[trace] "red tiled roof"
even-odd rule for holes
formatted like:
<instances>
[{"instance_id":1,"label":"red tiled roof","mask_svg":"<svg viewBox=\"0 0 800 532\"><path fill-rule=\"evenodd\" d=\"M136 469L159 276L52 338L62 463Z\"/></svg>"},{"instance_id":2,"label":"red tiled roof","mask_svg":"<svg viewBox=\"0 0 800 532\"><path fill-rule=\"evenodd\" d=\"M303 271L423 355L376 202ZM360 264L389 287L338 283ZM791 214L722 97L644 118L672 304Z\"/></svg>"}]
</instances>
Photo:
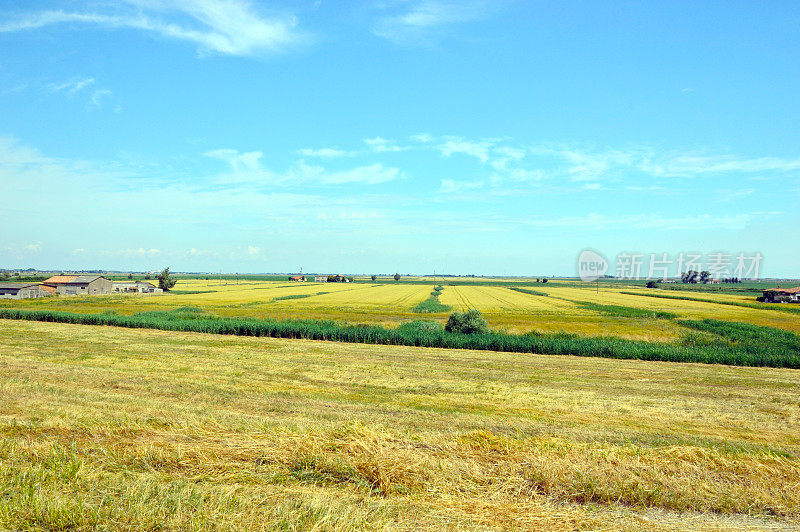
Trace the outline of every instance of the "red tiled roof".
<instances>
[{"instance_id":1,"label":"red tiled roof","mask_svg":"<svg viewBox=\"0 0 800 532\"><path fill-rule=\"evenodd\" d=\"M74 275L56 275L47 279L42 283L49 284L61 284L68 283L74 280L78 276Z\"/></svg>"},{"instance_id":2,"label":"red tiled roof","mask_svg":"<svg viewBox=\"0 0 800 532\"><path fill-rule=\"evenodd\" d=\"M55 293L55 287L44 285L40 285L40 289L41 289L50 293L54 295Z\"/></svg>"}]
</instances>

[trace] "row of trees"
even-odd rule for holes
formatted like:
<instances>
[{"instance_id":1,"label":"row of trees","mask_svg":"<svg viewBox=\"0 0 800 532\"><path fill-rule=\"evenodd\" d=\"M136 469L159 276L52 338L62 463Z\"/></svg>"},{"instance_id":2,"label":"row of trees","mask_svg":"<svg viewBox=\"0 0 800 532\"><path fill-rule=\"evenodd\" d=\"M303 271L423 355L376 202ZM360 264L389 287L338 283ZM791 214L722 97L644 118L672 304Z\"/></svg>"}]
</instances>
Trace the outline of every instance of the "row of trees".
<instances>
[{"instance_id":1,"label":"row of trees","mask_svg":"<svg viewBox=\"0 0 800 532\"><path fill-rule=\"evenodd\" d=\"M698 284L696 283L706 284L711 281L712 277L710 272L705 270L700 272L694 270L690 270L681 274L681 281L686 284ZM737 277L731 277L727 278L720 279L721 283L731 284L735 284L743 282Z\"/></svg>"}]
</instances>

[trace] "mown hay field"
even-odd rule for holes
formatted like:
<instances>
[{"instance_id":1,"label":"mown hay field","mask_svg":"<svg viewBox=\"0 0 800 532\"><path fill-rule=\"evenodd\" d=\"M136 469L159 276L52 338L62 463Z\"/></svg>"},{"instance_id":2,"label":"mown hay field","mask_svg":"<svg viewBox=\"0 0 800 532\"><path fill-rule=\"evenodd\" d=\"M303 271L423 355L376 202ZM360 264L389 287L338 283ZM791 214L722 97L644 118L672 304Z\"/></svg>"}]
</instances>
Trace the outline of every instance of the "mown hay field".
<instances>
[{"instance_id":1,"label":"mown hay field","mask_svg":"<svg viewBox=\"0 0 800 532\"><path fill-rule=\"evenodd\" d=\"M800 375L796 370L738 367L240 337L108 327L0 320L0 529L169 529L360 530L364 529L543 530L792 530L800 526Z\"/></svg>"}]
</instances>

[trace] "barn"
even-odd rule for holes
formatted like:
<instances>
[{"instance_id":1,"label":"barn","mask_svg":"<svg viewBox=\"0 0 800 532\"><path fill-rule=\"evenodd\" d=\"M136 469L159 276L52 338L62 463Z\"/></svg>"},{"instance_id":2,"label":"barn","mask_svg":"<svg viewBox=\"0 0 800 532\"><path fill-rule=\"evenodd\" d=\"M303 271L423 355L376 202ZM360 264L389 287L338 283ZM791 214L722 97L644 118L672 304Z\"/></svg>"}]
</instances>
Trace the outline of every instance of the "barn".
<instances>
[{"instance_id":1,"label":"barn","mask_svg":"<svg viewBox=\"0 0 800 532\"><path fill-rule=\"evenodd\" d=\"M0 283L0 298L7 299L22 299L46 297L52 295L49 291L45 290L37 283Z\"/></svg>"},{"instance_id":2,"label":"barn","mask_svg":"<svg viewBox=\"0 0 800 532\"><path fill-rule=\"evenodd\" d=\"M113 287L112 281L103 276L97 275L58 275L46 280L41 284L54 288L56 294L63 295L96 295L111 294Z\"/></svg>"}]
</instances>

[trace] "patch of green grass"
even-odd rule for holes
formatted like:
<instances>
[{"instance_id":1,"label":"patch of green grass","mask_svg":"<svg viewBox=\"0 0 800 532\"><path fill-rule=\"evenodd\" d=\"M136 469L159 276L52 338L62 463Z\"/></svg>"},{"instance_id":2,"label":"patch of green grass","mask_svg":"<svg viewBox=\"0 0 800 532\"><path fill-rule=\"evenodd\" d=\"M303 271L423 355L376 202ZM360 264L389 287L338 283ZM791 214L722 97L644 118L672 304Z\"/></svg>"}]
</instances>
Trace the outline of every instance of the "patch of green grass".
<instances>
[{"instance_id":1,"label":"patch of green grass","mask_svg":"<svg viewBox=\"0 0 800 532\"><path fill-rule=\"evenodd\" d=\"M665 311L660 311L616 305L607 305L589 302L579 301L573 302L586 309L598 312L605 315L617 317L632 318L672 319L678 318L677 314Z\"/></svg>"},{"instance_id":2,"label":"patch of green grass","mask_svg":"<svg viewBox=\"0 0 800 532\"><path fill-rule=\"evenodd\" d=\"M540 296L547 297L550 295L547 293L543 292L524 288L516 287L511 286L513 287L507 287L511 290L526 294Z\"/></svg>"},{"instance_id":3,"label":"patch of green grass","mask_svg":"<svg viewBox=\"0 0 800 532\"><path fill-rule=\"evenodd\" d=\"M428 299L421 302L411 310L416 313L436 313L449 311L452 307L442 304L438 299L441 293L444 289L443 285L435 286Z\"/></svg>"},{"instance_id":4,"label":"patch of green grass","mask_svg":"<svg viewBox=\"0 0 800 532\"><path fill-rule=\"evenodd\" d=\"M277 297L272 299L272 301L290 300L297 299L301 299L310 297L315 294L291 294L293 295L289 295Z\"/></svg>"}]
</instances>

